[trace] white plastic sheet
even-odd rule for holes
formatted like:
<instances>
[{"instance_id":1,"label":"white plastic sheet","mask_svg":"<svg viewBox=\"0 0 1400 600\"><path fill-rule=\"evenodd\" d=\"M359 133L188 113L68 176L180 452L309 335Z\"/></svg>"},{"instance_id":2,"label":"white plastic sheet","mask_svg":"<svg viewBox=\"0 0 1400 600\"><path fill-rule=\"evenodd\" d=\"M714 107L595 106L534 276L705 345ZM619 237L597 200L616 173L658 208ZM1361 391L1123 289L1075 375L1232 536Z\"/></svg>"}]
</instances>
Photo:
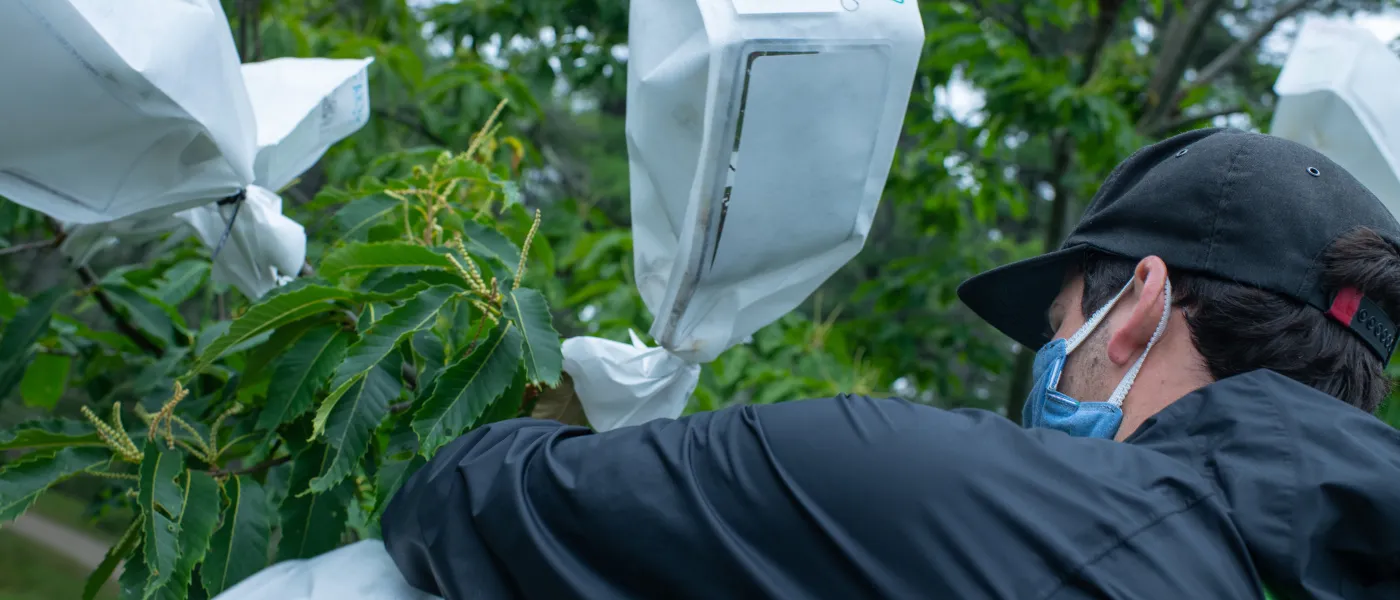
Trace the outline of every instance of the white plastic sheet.
<instances>
[{"instance_id":1,"label":"white plastic sheet","mask_svg":"<svg viewBox=\"0 0 1400 600\"><path fill-rule=\"evenodd\" d=\"M283 561L265 569L216 596L215 600L442 600L412 588L400 574L380 540L365 540L310 559Z\"/></svg>"},{"instance_id":2,"label":"white plastic sheet","mask_svg":"<svg viewBox=\"0 0 1400 600\"><path fill-rule=\"evenodd\" d=\"M591 425L602 431L652 418L679 416L698 380L700 366L797 306L862 248L893 158L923 40L921 16L914 0L632 0L630 8L627 128L631 181L634 256L638 289L655 319L650 332L660 350L593 338L571 338L564 343L565 364Z\"/></svg>"},{"instance_id":3,"label":"white plastic sheet","mask_svg":"<svg viewBox=\"0 0 1400 600\"><path fill-rule=\"evenodd\" d=\"M370 114L366 70L372 60L280 59L240 66L224 12L216 0L152 0L120 5L98 0L18 0L0 3L0 71L7 75L0 92L0 194L64 222L67 235L61 250L80 265L112 246L173 233L178 237L192 233L214 249L233 224L212 268L215 277L254 299L298 274L305 260L305 230L283 214L276 192L315 163L331 145L362 127ZM214 203L244 190L246 197L234 219L234 206Z\"/></svg>"},{"instance_id":4,"label":"white plastic sheet","mask_svg":"<svg viewBox=\"0 0 1400 600\"><path fill-rule=\"evenodd\" d=\"M1351 23L1312 18L1305 21L1274 87L1278 100L1270 133L1312 147L1343 167L1372 191L1395 214L1400 215L1400 131L1400 61L1378 37L1363 27Z\"/></svg>"}]
</instances>

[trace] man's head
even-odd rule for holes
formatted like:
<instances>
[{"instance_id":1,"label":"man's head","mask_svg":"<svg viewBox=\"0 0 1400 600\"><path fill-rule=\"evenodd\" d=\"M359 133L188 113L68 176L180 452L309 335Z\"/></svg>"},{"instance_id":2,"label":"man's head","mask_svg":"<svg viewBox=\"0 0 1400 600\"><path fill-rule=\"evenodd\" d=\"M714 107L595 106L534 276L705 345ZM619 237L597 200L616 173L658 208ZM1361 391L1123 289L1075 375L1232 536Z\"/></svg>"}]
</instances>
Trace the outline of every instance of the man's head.
<instances>
[{"instance_id":1,"label":"man's head","mask_svg":"<svg viewBox=\"0 0 1400 600\"><path fill-rule=\"evenodd\" d=\"M1400 226L1379 201L1340 167L1303 146L1268 136L1216 129L1186 133L1137 152L1111 174L1060 251L978 275L958 290L966 303L995 326L1026 346L1038 349L1048 338L1068 338L1097 310L1124 290L1105 318L1068 357L1056 390L1080 401L1106 401L1152 340L1161 319L1170 280L1171 313L1122 404L1123 420L1117 439L1130 435L1143 421L1185 394L1215 380L1258 369L1271 369L1371 412L1389 390L1382 359L1394 348L1395 326L1387 315L1400 315Z\"/></svg>"}]
</instances>

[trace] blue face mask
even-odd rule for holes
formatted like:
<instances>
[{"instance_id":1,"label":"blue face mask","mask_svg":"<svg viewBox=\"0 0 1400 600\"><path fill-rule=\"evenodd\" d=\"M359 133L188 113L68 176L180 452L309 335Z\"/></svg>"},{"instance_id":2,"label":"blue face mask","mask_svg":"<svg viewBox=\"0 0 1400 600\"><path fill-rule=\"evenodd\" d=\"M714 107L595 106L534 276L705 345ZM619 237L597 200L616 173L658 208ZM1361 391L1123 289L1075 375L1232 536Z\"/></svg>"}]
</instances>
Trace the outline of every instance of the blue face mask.
<instances>
[{"instance_id":1,"label":"blue face mask","mask_svg":"<svg viewBox=\"0 0 1400 600\"><path fill-rule=\"evenodd\" d=\"M1055 339L1040 349L1035 358L1033 369L1033 384L1023 409L1023 426L1030 428L1048 428L1065 432L1073 436L1112 439L1119 428L1123 417L1121 406L1151 348L1164 333L1170 312L1171 294L1170 280L1166 281L1164 310L1158 325L1142 354L1120 382L1109 399L1102 402L1084 402L1068 396L1056 390L1062 374L1068 354L1074 351L1096 328L1132 284L1132 279L1115 296L1096 312L1068 339Z\"/></svg>"}]
</instances>

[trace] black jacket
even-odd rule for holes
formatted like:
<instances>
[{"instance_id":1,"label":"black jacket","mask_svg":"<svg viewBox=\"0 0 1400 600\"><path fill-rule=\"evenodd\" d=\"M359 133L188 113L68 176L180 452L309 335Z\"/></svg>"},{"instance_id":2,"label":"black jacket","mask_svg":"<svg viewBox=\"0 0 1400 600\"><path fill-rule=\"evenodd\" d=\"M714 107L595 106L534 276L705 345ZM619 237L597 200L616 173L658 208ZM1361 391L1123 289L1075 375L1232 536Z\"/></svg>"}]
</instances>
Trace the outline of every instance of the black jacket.
<instances>
[{"instance_id":1,"label":"black jacket","mask_svg":"<svg viewBox=\"0 0 1400 600\"><path fill-rule=\"evenodd\" d=\"M1025 430L994 414L975 410L946 411L899 401L851 397L733 408L598 434L549 421L517 419L474 430L443 449L396 494L382 520L384 539L399 568L414 586L450 598L779 598L1260 599L1259 581L1287 598L1400 598L1400 433L1359 410L1272 372L1258 371L1214 383L1181 399L1144 424L1126 443L1070 437L1055 431Z\"/></svg>"}]
</instances>

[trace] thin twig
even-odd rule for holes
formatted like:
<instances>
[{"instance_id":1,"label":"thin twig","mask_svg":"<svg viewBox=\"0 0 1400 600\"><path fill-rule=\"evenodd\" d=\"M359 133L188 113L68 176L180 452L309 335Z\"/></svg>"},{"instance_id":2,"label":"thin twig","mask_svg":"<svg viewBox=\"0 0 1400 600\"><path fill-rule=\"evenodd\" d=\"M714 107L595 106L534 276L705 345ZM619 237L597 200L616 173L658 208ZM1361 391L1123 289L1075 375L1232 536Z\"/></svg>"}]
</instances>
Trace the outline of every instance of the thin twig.
<instances>
[{"instance_id":1,"label":"thin twig","mask_svg":"<svg viewBox=\"0 0 1400 600\"><path fill-rule=\"evenodd\" d=\"M413 130L422 135L430 141L439 146L450 147L450 144L442 137L427 129L426 125L421 122L410 119L400 114L396 111L390 111L386 109L378 108L372 108L371 111L376 115Z\"/></svg>"},{"instance_id":2,"label":"thin twig","mask_svg":"<svg viewBox=\"0 0 1400 600\"><path fill-rule=\"evenodd\" d=\"M118 331L130 339L142 350L157 357L163 357L164 353L163 349L139 329L132 325L128 319L118 310L104 290L99 287L97 277L89 267L83 266L76 270L83 284L97 301L102 310L113 320Z\"/></svg>"},{"instance_id":3,"label":"thin twig","mask_svg":"<svg viewBox=\"0 0 1400 600\"><path fill-rule=\"evenodd\" d=\"M225 476L237 476L242 475L257 474L286 463L292 459L292 455L284 455L284 456L273 458L269 458L253 466L245 468L233 470L216 469L209 472L212 476L218 477Z\"/></svg>"},{"instance_id":4,"label":"thin twig","mask_svg":"<svg viewBox=\"0 0 1400 600\"><path fill-rule=\"evenodd\" d=\"M1232 106L1227 108L1193 115L1186 115L1160 125L1154 128L1150 131L1150 135L1155 136L1164 133L1177 130L1193 124L1214 119L1218 117L1231 115L1245 112L1245 107L1241 106Z\"/></svg>"},{"instance_id":5,"label":"thin twig","mask_svg":"<svg viewBox=\"0 0 1400 600\"><path fill-rule=\"evenodd\" d=\"M398 414L408 411L413 405L413 401L409 400L410 401L404 401L390 405L389 410L390 414Z\"/></svg>"},{"instance_id":6,"label":"thin twig","mask_svg":"<svg viewBox=\"0 0 1400 600\"><path fill-rule=\"evenodd\" d=\"M58 246L61 242L63 238L60 237L49 240L43 240L15 245L0 249L0 256L19 253L31 250L44 249Z\"/></svg>"}]
</instances>

